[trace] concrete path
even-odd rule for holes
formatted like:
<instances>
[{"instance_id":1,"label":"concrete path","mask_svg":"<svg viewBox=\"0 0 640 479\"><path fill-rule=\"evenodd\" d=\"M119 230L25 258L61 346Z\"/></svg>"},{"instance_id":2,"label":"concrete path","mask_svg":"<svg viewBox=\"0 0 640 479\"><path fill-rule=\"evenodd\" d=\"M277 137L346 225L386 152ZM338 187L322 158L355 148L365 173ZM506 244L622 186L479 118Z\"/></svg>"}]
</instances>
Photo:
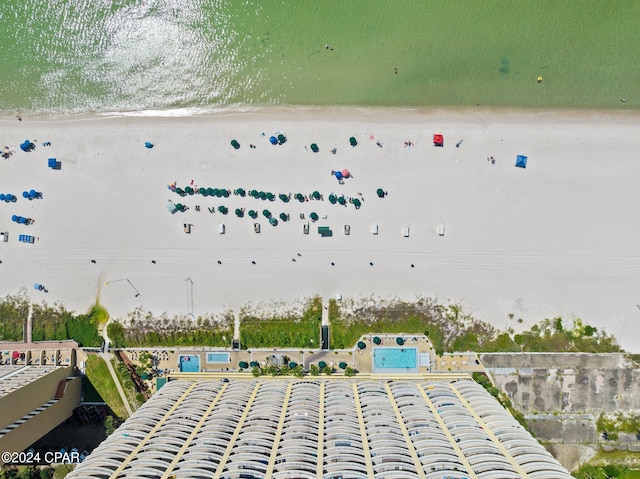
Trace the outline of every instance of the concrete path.
<instances>
[{"instance_id":1,"label":"concrete path","mask_svg":"<svg viewBox=\"0 0 640 479\"><path fill-rule=\"evenodd\" d=\"M100 357L106 362L107 366L121 398L129 416L133 414L132 410L120 383L115 371L111 363L112 356L110 354L102 352L104 353L100 353Z\"/></svg>"}]
</instances>

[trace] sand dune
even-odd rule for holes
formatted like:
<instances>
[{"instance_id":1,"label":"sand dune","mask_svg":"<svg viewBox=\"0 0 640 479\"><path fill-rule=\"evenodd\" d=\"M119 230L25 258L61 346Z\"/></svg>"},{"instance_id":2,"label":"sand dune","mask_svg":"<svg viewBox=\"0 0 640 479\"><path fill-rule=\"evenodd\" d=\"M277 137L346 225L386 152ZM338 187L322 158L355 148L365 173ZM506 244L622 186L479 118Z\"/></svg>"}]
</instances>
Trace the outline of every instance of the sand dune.
<instances>
[{"instance_id":1,"label":"sand dune","mask_svg":"<svg viewBox=\"0 0 640 479\"><path fill-rule=\"evenodd\" d=\"M131 117L86 117L54 120L2 119L0 142L18 150L7 160L0 160L0 192L18 195L17 203L0 203L0 230L9 232L9 242L0 243L0 294L15 293L23 286L34 300L61 301L67 308L86 311L97 295L112 315L121 316L139 304L154 312L205 314L270 299L285 300L316 293L326 296L393 295L410 298L420 294L461 303L467 311L498 326L521 326L507 317L511 312L527 326L549 316L577 317L617 335L625 350L639 350L635 338L640 329L640 260L639 115L622 112L428 111L346 109L268 109L184 118ZM182 199L167 188L167 184L189 185L192 179L197 186L254 189L282 193L322 193L325 201L264 201L232 195L227 199L192 196ZM329 204L329 193L365 198L361 209ZM234 216L238 207L259 211L260 234L253 233L253 220ZM260 212L267 207L275 216L288 212L291 220L272 227ZM164 208L168 199L188 205L189 211L172 215ZM327 217L311 225L310 235L303 234L303 226L312 210ZM354 174L340 186L330 170L347 168ZM269 145L268 136L283 131L289 140L282 146ZM43 200L23 200L23 189L42 190ZM10 222L13 213L36 220L30 227ZM17 147L27 137L37 144L36 150L26 154ZM517 153L529 156L527 169L513 167ZM436 149L431 142L433 133L444 133L445 147ZM39 238L33 246L16 241L23 232ZM330 226L334 236L323 238L317 233L317 225ZM49 156L61 160L61 171L46 168ZM230 214L210 213L208 207L226 205ZM33 290L34 282L45 284L50 293ZM317 155L307 149L313 141L321 148ZM379 186L389 193L383 200L375 194ZM183 223L193 224L191 235L183 233ZM439 223L447 229L443 238L436 233ZM239 151L230 146L231 138L241 142ZM351 135L359 142L354 149L348 143ZM379 235L369 232L372 224L378 224ZM143 148L146 140L154 143L154 149ZM409 238L402 235L403 227L411 229ZM225 234L217 233L220 224L225 223ZM344 235L344 225L350 225L351 235Z\"/></svg>"}]
</instances>

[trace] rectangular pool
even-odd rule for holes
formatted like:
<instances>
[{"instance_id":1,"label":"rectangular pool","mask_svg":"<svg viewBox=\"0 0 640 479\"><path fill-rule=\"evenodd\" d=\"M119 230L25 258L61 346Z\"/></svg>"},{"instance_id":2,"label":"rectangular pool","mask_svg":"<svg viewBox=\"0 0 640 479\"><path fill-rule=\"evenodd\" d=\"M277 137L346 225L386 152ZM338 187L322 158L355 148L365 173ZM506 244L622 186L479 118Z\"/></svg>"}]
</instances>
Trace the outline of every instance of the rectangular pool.
<instances>
[{"instance_id":1,"label":"rectangular pool","mask_svg":"<svg viewBox=\"0 0 640 479\"><path fill-rule=\"evenodd\" d=\"M381 372L414 373L418 371L417 366L417 348L395 347L375 347L373 350L373 357L372 372Z\"/></svg>"},{"instance_id":2,"label":"rectangular pool","mask_svg":"<svg viewBox=\"0 0 640 479\"><path fill-rule=\"evenodd\" d=\"M230 354L227 352L208 352L206 355L206 363L216 363L220 364L221 363L226 364L230 363Z\"/></svg>"},{"instance_id":3,"label":"rectangular pool","mask_svg":"<svg viewBox=\"0 0 640 479\"><path fill-rule=\"evenodd\" d=\"M180 372L200 372L200 357L197 355L180 355L179 365Z\"/></svg>"}]
</instances>

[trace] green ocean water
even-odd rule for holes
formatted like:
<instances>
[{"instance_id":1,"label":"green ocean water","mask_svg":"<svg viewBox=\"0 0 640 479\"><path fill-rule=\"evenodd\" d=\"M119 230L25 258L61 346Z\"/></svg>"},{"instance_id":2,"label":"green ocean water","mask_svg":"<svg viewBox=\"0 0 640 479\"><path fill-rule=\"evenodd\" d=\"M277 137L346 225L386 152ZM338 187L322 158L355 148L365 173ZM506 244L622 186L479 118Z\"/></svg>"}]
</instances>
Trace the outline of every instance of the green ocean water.
<instances>
[{"instance_id":1,"label":"green ocean water","mask_svg":"<svg viewBox=\"0 0 640 479\"><path fill-rule=\"evenodd\" d=\"M431 106L514 106L548 108L640 108L640 0L512 0L392 0L0 0L0 110L6 113L63 114L84 112L186 109L190 111L254 105L337 105L426 107Z\"/></svg>"}]
</instances>

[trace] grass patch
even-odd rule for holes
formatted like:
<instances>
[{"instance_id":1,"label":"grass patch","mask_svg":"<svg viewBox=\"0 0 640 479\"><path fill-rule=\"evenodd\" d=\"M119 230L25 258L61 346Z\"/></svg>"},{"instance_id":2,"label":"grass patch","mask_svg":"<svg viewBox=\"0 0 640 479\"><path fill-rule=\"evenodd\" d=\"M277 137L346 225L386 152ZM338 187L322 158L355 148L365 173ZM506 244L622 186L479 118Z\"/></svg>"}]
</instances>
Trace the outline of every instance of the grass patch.
<instances>
[{"instance_id":1,"label":"grass patch","mask_svg":"<svg viewBox=\"0 0 640 479\"><path fill-rule=\"evenodd\" d=\"M390 321L382 319L371 322L358 322L334 320L330 325L331 339L330 343L333 349L344 349L354 347L361 336L368 333L397 333L418 334L422 335L428 329L432 331L431 338L435 337L442 336L437 328L430 327L420 318L416 316L405 317L394 321Z\"/></svg>"},{"instance_id":2,"label":"grass patch","mask_svg":"<svg viewBox=\"0 0 640 479\"><path fill-rule=\"evenodd\" d=\"M241 326L241 341L243 348L262 347L294 347L298 348L317 347L320 343L320 328L322 316L322 301L320 297L314 296L303 301L301 310L292 310L284 313L260 314L256 311L243 311L240 316Z\"/></svg>"},{"instance_id":3,"label":"grass patch","mask_svg":"<svg viewBox=\"0 0 640 479\"><path fill-rule=\"evenodd\" d=\"M138 392L136 388L129 372L125 364L113 358L111 362L129 403L134 411L138 409L145 401L144 395Z\"/></svg>"},{"instance_id":4,"label":"grass patch","mask_svg":"<svg viewBox=\"0 0 640 479\"><path fill-rule=\"evenodd\" d=\"M86 376L100 396L116 416L121 419L128 417L128 415L106 363L102 358L93 354L87 356L86 369Z\"/></svg>"}]
</instances>

